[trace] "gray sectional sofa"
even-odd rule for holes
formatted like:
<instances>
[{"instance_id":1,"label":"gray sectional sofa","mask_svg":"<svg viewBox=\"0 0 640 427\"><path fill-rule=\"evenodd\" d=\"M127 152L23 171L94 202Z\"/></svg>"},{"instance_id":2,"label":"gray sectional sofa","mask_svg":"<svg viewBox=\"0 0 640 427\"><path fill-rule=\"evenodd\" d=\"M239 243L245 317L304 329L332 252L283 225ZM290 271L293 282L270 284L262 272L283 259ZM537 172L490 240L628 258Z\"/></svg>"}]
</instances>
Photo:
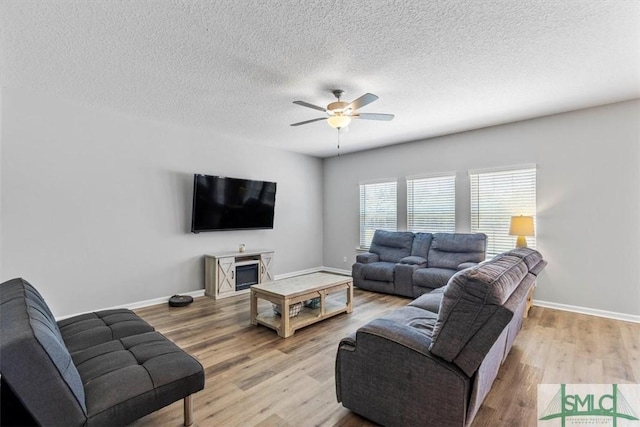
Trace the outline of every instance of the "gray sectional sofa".
<instances>
[{"instance_id":1,"label":"gray sectional sofa","mask_svg":"<svg viewBox=\"0 0 640 427\"><path fill-rule=\"evenodd\" d=\"M178 347L129 310L110 310L81 315L57 322L44 300L35 288L23 279L14 279L0 284L0 363L2 407L0 425L80 426L119 426L124 425L180 399L185 399L185 426L192 423L192 394L204 388L204 370L199 362Z\"/></svg>"},{"instance_id":2,"label":"gray sectional sofa","mask_svg":"<svg viewBox=\"0 0 640 427\"><path fill-rule=\"evenodd\" d=\"M377 292L399 295L414 298L444 286L457 271L473 266L485 259L487 235L480 233L467 234L459 233L427 233L395 232L376 230L368 253L357 254L356 262L352 267L352 276L356 287Z\"/></svg>"},{"instance_id":3,"label":"gray sectional sofa","mask_svg":"<svg viewBox=\"0 0 640 427\"><path fill-rule=\"evenodd\" d=\"M546 264L539 252L529 248L520 248L499 255L488 261L456 273L445 287L419 297L406 306L372 321L341 341L338 349L335 370L337 399L347 408L377 423L387 426L436 426L441 427L470 425L489 390L521 327L527 296L537 277Z\"/></svg>"}]
</instances>

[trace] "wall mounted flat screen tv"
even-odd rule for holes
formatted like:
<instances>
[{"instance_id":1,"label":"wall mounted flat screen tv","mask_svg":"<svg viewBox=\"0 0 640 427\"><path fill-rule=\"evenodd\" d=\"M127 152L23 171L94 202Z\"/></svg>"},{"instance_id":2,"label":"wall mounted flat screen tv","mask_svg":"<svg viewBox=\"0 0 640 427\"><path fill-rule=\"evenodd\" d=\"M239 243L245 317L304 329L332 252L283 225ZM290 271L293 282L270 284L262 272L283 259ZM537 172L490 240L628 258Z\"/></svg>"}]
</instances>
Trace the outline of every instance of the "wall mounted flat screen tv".
<instances>
[{"instance_id":1,"label":"wall mounted flat screen tv","mask_svg":"<svg viewBox=\"0 0 640 427\"><path fill-rule=\"evenodd\" d=\"M195 174L192 213L192 232L250 229L273 229L276 191L276 183L272 182Z\"/></svg>"}]
</instances>

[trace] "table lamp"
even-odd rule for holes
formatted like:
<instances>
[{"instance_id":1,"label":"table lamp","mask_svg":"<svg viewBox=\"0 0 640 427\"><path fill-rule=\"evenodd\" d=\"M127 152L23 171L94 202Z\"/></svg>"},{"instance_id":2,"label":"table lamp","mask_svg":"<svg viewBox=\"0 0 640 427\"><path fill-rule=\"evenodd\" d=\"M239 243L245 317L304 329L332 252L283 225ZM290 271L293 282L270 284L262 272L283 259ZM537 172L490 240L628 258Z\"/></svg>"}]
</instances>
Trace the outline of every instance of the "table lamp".
<instances>
[{"instance_id":1,"label":"table lamp","mask_svg":"<svg viewBox=\"0 0 640 427\"><path fill-rule=\"evenodd\" d=\"M517 236L516 247L518 248L523 247L527 247L527 242L525 236L534 236L534 221L532 216L512 216L510 224L509 235L513 235Z\"/></svg>"}]
</instances>

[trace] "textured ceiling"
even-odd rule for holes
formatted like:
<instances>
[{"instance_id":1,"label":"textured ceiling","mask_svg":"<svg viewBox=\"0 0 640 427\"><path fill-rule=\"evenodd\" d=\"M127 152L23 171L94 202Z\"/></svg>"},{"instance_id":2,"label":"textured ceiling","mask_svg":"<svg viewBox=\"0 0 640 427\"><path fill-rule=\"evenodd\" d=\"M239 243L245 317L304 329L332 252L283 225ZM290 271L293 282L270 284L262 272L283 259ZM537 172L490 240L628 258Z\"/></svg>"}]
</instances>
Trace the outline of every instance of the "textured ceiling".
<instances>
[{"instance_id":1,"label":"textured ceiling","mask_svg":"<svg viewBox=\"0 0 640 427\"><path fill-rule=\"evenodd\" d=\"M292 104L295 99L323 106L334 100L331 89L345 89L348 102L369 91L381 97L361 111L396 114L392 122L356 120L342 136L342 153L419 139L640 97L640 1L611 0L495 1L353 0L205 1L1 1L1 85L60 97L88 105L171 123L214 131L215 143L257 143L321 157L336 156L337 132L322 121L294 128L288 124L318 117L324 113Z\"/></svg>"}]
</instances>

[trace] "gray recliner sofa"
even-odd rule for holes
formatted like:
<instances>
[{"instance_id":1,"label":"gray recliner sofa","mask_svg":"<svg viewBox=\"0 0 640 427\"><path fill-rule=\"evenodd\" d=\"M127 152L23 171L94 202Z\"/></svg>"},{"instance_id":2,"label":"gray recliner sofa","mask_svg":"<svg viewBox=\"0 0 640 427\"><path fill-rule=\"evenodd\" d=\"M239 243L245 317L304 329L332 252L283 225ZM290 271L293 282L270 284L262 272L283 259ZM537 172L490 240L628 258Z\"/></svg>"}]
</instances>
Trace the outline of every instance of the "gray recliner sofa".
<instances>
[{"instance_id":1,"label":"gray recliner sofa","mask_svg":"<svg viewBox=\"0 0 640 427\"><path fill-rule=\"evenodd\" d=\"M204 371L200 363L128 309L110 310L81 315L57 322L43 298L34 287L24 280L18 278L0 284L0 362L2 409L0 424L5 425L77 426L119 426L124 425L180 399L185 399L185 426L192 423L192 394L204 388Z\"/></svg>"},{"instance_id":2,"label":"gray recliner sofa","mask_svg":"<svg viewBox=\"0 0 640 427\"><path fill-rule=\"evenodd\" d=\"M456 272L473 266L485 260L487 235L480 233L428 233L396 232L376 230L368 253L357 254L356 262L352 267L352 276L356 287L377 292L399 295L414 298L444 286Z\"/></svg>"},{"instance_id":3,"label":"gray recliner sofa","mask_svg":"<svg viewBox=\"0 0 640 427\"><path fill-rule=\"evenodd\" d=\"M377 423L387 426L465 426L471 423L489 390L521 327L528 293L546 264L539 252L529 248L520 248L499 255L488 261L455 274L444 288L421 296L406 306L372 321L341 341L338 349L335 370L337 399L347 408Z\"/></svg>"}]
</instances>

